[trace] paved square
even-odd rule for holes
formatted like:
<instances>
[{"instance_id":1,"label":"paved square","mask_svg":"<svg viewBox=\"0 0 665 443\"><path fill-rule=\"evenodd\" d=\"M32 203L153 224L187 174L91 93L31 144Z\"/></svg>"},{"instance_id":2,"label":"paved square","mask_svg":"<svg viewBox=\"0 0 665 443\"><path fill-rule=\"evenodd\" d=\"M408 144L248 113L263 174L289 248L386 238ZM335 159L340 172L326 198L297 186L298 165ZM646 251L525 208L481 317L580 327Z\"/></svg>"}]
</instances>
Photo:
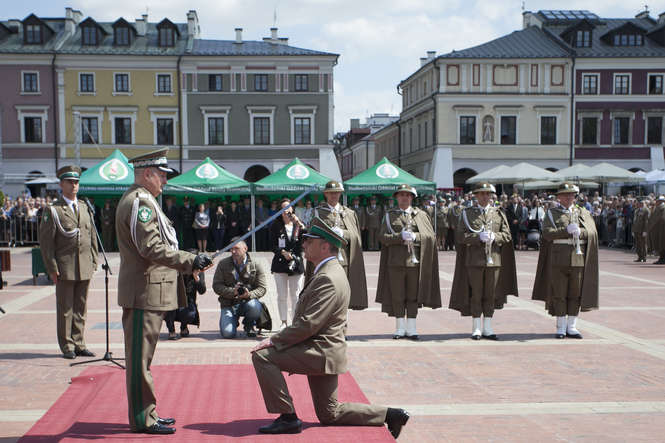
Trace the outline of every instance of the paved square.
<instances>
[{"instance_id":1,"label":"paved square","mask_svg":"<svg viewBox=\"0 0 665 443\"><path fill-rule=\"evenodd\" d=\"M516 441L662 441L665 423L665 267L631 262L636 257L625 251L600 249L600 310L582 314L578 326L585 340L554 340L554 319L548 316L542 303L529 300L537 262L537 252L517 252L520 298L510 297L507 307L495 314L494 328L502 341L469 341L471 320L445 308L437 310L421 310L417 321L421 342L391 340L394 321L381 312L378 304L371 302L369 310L349 312L349 369L371 402L404 407L413 415L401 436L401 442ZM4 275L10 286L0 291L0 304L8 313L0 315L0 419L0 441L13 442L23 435L66 389L71 378L79 374L85 365L73 367L60 356L55 335L55 311L54 288L43 275L32 285L30 249L12 249L12 271ZM218 332L219 305L210 285L214 269L207 272L208 292L199 297L201 328L190 327L191 337L167 342L165 325L153 364L250 364L249 350L257 341L249 339L222 340ZM97 271L89 295L86 340L89 347L101 357L105 348L104 273ZM439 253L443 305L447 307L454 266L454 252ZM378 253L365 253L370 300L374 300L378 270ZM109 282L110 322L119 325L122 313L117 304L117 276L112 275ZM110 349L118 358L123 356L122 328L110 329ZM273 281L266 299L275 324L279 324ZM111 268L117 272L120 257L110 254ZM258 255L268 261L272 255L263 253Z\"/></svg>"}]
</instances>

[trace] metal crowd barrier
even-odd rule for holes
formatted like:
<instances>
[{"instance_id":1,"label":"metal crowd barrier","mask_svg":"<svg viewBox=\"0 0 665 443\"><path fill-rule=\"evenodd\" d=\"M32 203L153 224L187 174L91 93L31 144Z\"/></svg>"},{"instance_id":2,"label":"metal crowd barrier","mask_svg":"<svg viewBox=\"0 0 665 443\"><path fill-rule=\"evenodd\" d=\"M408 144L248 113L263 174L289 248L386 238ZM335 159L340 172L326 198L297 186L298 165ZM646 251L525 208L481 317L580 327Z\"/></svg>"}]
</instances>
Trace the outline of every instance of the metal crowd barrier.
<instances>
[{"instance_id":1,"label":"metal crowd barrier","mask_svg":"<svg viewBox=\"0 0 665 443\"><path fill-rule=\"evenodd\" d=\"M17 216L19 217L0 218L0 246L6 246L11 247L18 246L39 245L39 225L37 217L29 217Z\"/></svg>"}]
</instances>

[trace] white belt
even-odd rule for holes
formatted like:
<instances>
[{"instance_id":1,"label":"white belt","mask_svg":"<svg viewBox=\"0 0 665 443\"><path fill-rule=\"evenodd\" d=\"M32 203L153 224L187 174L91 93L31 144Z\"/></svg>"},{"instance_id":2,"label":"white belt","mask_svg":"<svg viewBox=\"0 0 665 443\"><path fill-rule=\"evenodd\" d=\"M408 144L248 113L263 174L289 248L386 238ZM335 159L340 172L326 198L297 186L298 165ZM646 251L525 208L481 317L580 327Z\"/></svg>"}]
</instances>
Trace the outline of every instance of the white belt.
<instances>
[{"instance_id":1,"label":"white belt","mask_svg":"<svg viewBox=\"0 0 665 443\"><path fill-rule=\"evenodd\" d=\"M553 239L553 244L560 244L573 245L575 244L573 239L555 239L554 241ZM588 242L585 240L580 239L579 242L579 244L585 244Z\"/></svg>"}]
</instances>

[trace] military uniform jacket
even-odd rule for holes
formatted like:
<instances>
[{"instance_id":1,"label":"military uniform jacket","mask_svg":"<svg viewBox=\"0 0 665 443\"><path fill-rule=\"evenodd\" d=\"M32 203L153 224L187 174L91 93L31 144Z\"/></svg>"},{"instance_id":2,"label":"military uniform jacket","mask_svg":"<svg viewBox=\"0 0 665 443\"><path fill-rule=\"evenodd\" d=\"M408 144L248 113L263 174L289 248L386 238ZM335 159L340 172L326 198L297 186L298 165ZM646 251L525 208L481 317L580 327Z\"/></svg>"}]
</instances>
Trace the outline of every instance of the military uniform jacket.
<instances>
[{"instance_id":1,"label":"military uniform jacket","mask_svg":"<svg viewBox=\"0 0 665 443\"><path fill-rule=\"evenodd\" d=\"M365 213L366 227L369 229L378 229L381 224L383 216L383 211L381 206L377 205L373 208L369 204L365 209Z\"/></svg>"},{"instance_id":2,"label":"military uniform jacket","mask_svg":"<svg viewBox=\"0 0 665 443\"><path fill-rule=\"evenodd\" d=\"M102 230L112 230L114 224L115 210L113 207L107 208L101 208L101 218Z\"/></svg>"},{"instance_id":3,"label":"military uniform jacket","mask_svg":"<svg viewBox=\"0 0 665 443\"><path fill-rule=\"evenodd\" d=\"M358 226L360 230L363 230L367 228L366 221L365 212L364 207L360 206L356 207L354 206L349 209L353 210L356 215L356 217L358 221Z\"/></svg>"},{"instance_id":4,"label":"military uniform jacket","mask_svg":"<svg viewBox=\"0 0 665 443\"><path fill-rule=\"evenodd\" d=\"M125 193L118 204L116 214L116 234L121 260L118 281L118 304L123 307L159 311L170 311L187 305L184 284L178 272L191 274L195 255L184 251L179 251L175 230L155 199L144 187L134 184Z\"/></svg>"},{"instance_id":5,"label":"military uniform jacket","mask_svg":"<svg viewBox=\"0 0 665 443\"><path fill-rule=\"evenodd\" d=\"M43 211L40 227L40 247L46 269L49 274L58 272L61 280L75 281L91 279L97 267L98 241L93 225L93 215L85 202L78 200L78 218L63 198L57 200Z\"/></svg>"},{"instance_id":6,"label":"military uniform jacket","mask_svg":"<svg viewBox=\"0 0 665 443\"><path fill-rule=\"evenodd\" d=\"M576 254L574 246L567 244L555 244L554 240L567 240L573 238L567 231L567 226L570 221L570 214L568 210L560 207L548 209L543 221L543 240L540 248L537 268L532 295L532 299L545 301L548 308L552 297L551 273L554 266L569 266L584 267L581 294L580 306L582 311L598 309L599 289L598 246L598 237L594 220L589 211L582 207L575 207L579 214L580 239L587 242L581 246L584 255L580 256Z\"/></svg>"},{"instance_id":7,"label":"military uniform jacket","mask_svg":"<svg viewBox=\"0 0 665 443\"><path fill-rule=\"evenodd\" d=\"M379 236L382 245L380 259L380 264L376 296L376 301L382 303L382 311L390 315L394 315L392 304L392 290L389 279L390 267L395 266L402 267L419 266L419 276L418 305L433 308L441 307L441 299L438 266L438 254L436 250L436 238L429 217L424 210L412 208L413 231L416 235L414 246L420 263L416 265L410 264L408 249L401 237L402 228L406 226L407 218L400 209L390 210L384 217Z\"/></svg>"},{"instance_id":8,"label":"military uniform jacket","mask_svg":"<svg viewBox=\"0 0 665 443\"><path fill-rule=\"evenodd\" d=\"M354 211L340 204L338 208L341 208L339 220L344 239L349 243L345 248L340 248L343 254L344 262L348 270L348 277L351 287L351 295L349 308L355 310L360 310L368 308L366 277L360 232L358 219ZM315 209L315 214L331 227L334 227L337 216L330 209L329 205L324 201ZM309 261L306 281L313 270Z\"/></svg>"},{"instance_id":9,"label":"military uniform jacket","mask_svg":"<svg viewBox=\"0 0 665 443\"><path fill-rule=\"evenodd\" d=\"M653 210L653 211L649 217L648 226L648 231L652 247L658 253L665 250L665 203L659 203Z\"/></svg>"},{"instance_id":10,"label":"military uniform jacket","mask_svg":"<svg viewBox=\"0 0 665 443\"><path fill-rule=\"evenodd\" d=\"M305 285L299 296L295 309L292 325L283 329L271 337L271 342L278 351L299 345L304 354L298 359L307 362L303 366L320 368L320 372L308 375L327 374L341 374L347 371L346 344L344 333L346 325L347 309L350 297L350 287L344 270L335 257L322 265L318 271Z\"/></svg>"},{"instance_id":11,"label":"military uniform jacket","mask_svg":"<svg viewBox=\"0 0 665 443\"><path fill-rule=\"evenodd\" d=\"M455 230L456 258L455 269L449 304L449 308L459 311L462 316L471 316L470 305L471 288L468 279L467 267L493 267L500 266L499 275L495 292L495 309L502 309L507 301L507 295L518 296L515 258L510 231L505 214L497 208L490 207L486 213L480 207L463 208ZM479 233L490 220L495 237L491 250L494 265L488 265L485 250L485 244L481 242Z\"/></svg>"},{"instance_id":12,"label":"military uniform jacket","mask_svg":"<svg viewBox=\"0 0 665 443\"><path fill-rule=\"evenodd\" d=\"M459 221L459 218L463 209L461 205L458 204L448 207L448 227L452 229L456 229Z\"/></svg>"},{"instance_id":13,"label":"military uniform jacket","mask_svg":"<svg viewBox=\"0 0 665 443\"><path fill-rule=\"evenodd\" d=\"M632 232L636 235L642 235L643 232L647 232L650 213L649 208L643 207L635 211L632 226Z\"/></svg>"},{"instance_id":14,"label":"military uniform jacket","mask_svg":"<svg viewBox=\"0 0 665 443\"><path fill-rule=\"evenodd\" d=\"M237 282L239 282L246 286L249 291L250 299L258 299L265 295L267 288L267 281L266 272L262 263L252 260L249 254L246 254L247 259L244 266L239 273L230 255L219 262L214 275L212 286L215 293L219 295L218 299L222 308L230 307L241 300L235 299L234 289Z\"/></svg>"},{"instance_id":15,"label":"military uniform jacket","mask_svg":"<svg viewBox=\"0 0 665 443\"><path fill-rule=\"evenodd\" d=\"M436 232L440 234L446 232L448 228L448 216L449 210L446 206L437 208L436 217L437 224L436 225Z\"/></svg>"}]
</instances>

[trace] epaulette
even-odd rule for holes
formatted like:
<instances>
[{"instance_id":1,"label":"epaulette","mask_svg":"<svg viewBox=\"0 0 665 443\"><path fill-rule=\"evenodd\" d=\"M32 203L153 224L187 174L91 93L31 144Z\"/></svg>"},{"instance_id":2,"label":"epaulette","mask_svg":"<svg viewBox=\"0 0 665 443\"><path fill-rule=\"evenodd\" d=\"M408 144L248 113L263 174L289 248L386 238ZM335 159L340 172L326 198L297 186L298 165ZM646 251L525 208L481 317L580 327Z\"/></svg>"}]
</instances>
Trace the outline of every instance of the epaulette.
<instances>
[{"instance_id":1,"label":"epaulette","mask_svg":"<svg viewBox=\"0 0 665 443\"><path fill-rule=\"evenodd\" d=\"M150 196L150 194L142 192L138 192L138 197L141 198L149 198Z\"/></svg>"}]
</instances>

